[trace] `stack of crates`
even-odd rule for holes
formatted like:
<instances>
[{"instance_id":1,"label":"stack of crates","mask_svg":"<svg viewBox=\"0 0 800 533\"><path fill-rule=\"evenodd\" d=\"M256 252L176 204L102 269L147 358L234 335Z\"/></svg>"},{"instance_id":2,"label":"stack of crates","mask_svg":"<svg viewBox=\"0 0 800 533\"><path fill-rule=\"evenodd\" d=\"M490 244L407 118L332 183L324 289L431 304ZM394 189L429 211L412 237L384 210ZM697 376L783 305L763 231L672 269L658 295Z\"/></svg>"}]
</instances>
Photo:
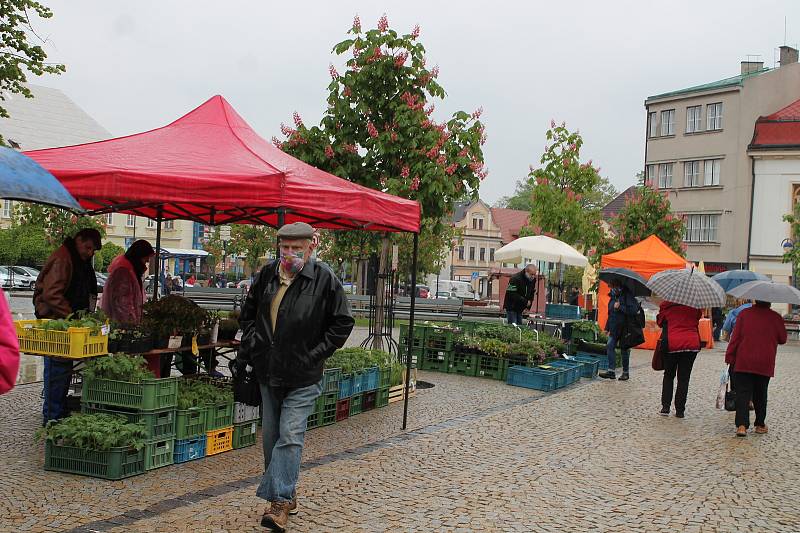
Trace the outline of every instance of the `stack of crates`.
<instances>
[{"instance_id":1,"label":"stack of crates","mask_svg":"<svg viewBox=\"0 0 800 533\"><path fill-rule=\"evenodd\" d=\"M238 402L234 403L233 445L233 449L237 449L254 445L257 439L257 428L260 410L258 406L253 406Z\"/></svg>"},{"instance_id":2,"label":"stack of crates","mask_svg":"<svg viewBox=\"0 0 800 533\"><path fill-rule=\"evenodd\" d=\"M388 406L389 392L391 381L391 367L385 367L380 369L379 386L377 390L376 403L377 408Z\"/></svg>"},{"instance_id":3,"label":"stack of crates","mask_svg":"<svg viewBox=\"0 0 800 533\"><path fill-rule=\"evenodd\" d=\"M308 417L307 424L307 429L311 429L335 423L337 419L337 403L339 399L341 371L340 369L326 369L323 374L322 392L315 402L315 407L313 413Z\"/></svg>"},{"instance_id":4,"label":"stack of crates","mask_svg":"<svg viewBox=\"0 0 800 533\"><path fill-rule=\"evenodd\" d=\"M414 331L414 336L411 347L412 361L412 366L416 368L419 366L425 347L425 338L429 327L415 324ZM401 323L399 336L398 351L400 358L404 361L409 351L408 340L409 326Z\"/></svg>"},{"instance_id":5,"label":"stack of crates","mask_svg":"<svg viewBox=\"0 0 800 533\"><path fill-rule=\"evenodd\" d=\"M421 355L422 359L418 361L418 368L425 370L430 370L442 372L447 372L453 355L453 346L455 334L454 329L438 328L431 327L426 329L424 341L424 349Z\"/></svg>"},{"instance_id":6,"label":"stack of crates","mask_svg":"<svg viewBox=\"0 0 800 533\"><path fill-rule=\"evenodd\" d=\"M144 453L144 467L145 471L173 464L173 460L176 432L177 378L165 378L161 379L145 379L138 383L101 379L84 379L81 398L83 413L101 413L122 416L132 423L144 423L146 430L146 439Z\"/></svg>"}]
</instances>

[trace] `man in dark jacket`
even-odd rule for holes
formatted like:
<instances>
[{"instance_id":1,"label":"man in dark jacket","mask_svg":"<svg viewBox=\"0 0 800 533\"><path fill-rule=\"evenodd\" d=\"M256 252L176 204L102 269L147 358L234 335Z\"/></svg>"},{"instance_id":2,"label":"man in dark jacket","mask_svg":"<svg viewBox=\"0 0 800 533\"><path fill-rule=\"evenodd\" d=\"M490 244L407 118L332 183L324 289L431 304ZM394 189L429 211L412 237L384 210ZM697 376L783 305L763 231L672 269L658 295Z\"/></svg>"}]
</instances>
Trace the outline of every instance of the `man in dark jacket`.
<instances>
[{"instance_id":1,"label":"man in dark jacket","mask_svg":"<svg viewBox=\"0 0 800 533\"><path fill-rule=\"evenodd\" d=\"M278 232L280 259L269 263L260 271L248 293L240 315L240 325L243 332L237 366L251 365L260 383L263 412L263 443L265 471L257 491L257 496L270 502L270 506L262 518L261 525L281 532L285 530L289 515L297 512L296 485L298 479L307 419L312 412L316 398L321 394L324 361L344 344L352 330L354 323L342 285L330 269L312 258L314 230L309 224L297 222L282 227Z\"/></svg>"},{"instance_id":2,"label":"man in dark jacket","mask_svg":"<svg viewBox=\"0 0 800 533\"><path fill-rule=\"evenodd\" d=\"M608 308L608 315L605 330L608 335L607 349L608 367L606 371L599 374L600 378L616 379L616 349L620 339L626 319L631 319L635 317L640 306L628 288L616 281L611 281ZM629 377L630 349L620 348L622 357L622 373L618 380L627 381Z\"/></svg>"},{"instance_id":3,"label":"man in dark jacket","mask_svg":"<svg viewBox=\"0 0 800 533\"><path fill-rule=\"evenodd\" d=\"M537 267L531 264L529 264L521 271L510 278L509 283L506 289L504 301L504 308L506 311L508 323L522 325L523 323L522 317L524 310L530 306L535 297L536 291Z\"/></svg>"},{"instance_id":4,"label":"man in dark jacket","mask_svg":"<svg viewBox=\"0 0 800 533\"><path fill-rule=\"evenodd\" d=\"M61 319L81 310L93 311L96 303L97 291L97 282L91 259L95 252L101 249L101 235L96 229L87 228L79 231L74 238L69 238L48 258L37 279L33 299L36 318ZM44 390L43 417L44 423L69 415L66 403L73 365L71 360L44 357Z\"/></svg>"}]
</instances>

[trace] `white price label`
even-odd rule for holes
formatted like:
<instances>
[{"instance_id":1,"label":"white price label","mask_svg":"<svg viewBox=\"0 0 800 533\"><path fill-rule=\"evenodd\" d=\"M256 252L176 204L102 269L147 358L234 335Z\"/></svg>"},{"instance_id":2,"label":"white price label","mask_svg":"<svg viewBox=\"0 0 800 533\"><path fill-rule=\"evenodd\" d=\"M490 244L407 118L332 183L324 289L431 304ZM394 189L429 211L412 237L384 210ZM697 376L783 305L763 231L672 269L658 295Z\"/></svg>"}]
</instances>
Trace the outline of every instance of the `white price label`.
<instances>
[{"instance_id":1,"label":"white price label","mask_svg":"<svg viewBox=\"0 0 800 533\"><path fill-rule=\"evenodd\" d=\"M101 328L101 334L104 335L108 335L110 331L110 327L107 325L103 325Z\"/></svg>"}]
</instances>

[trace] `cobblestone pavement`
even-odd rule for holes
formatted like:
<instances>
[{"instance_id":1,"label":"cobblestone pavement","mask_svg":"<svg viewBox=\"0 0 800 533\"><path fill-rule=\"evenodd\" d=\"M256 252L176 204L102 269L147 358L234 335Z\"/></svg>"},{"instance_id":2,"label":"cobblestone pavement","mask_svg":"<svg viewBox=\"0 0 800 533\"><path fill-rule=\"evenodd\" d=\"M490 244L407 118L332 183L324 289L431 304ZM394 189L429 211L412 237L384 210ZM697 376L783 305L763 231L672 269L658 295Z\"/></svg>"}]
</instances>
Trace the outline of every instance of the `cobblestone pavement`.
<instances>
[{"instance_id":1,"label":"cobblestone pavement","mask_svg":"<svg viewBox=\"0 0 800 533\"><path fill-rule=\"evenodd\" d=\"M649 370L649 353L634 353L632 380L626 383L594 380L549 394L506 386L496 381L422 372L419 377L437 386L419 391L410 404L409 432L399 431L403 406L396 404L308 433L299 493L302 513L290 519L290 531L483 531L800 532L800 424L796 383L800 377L800 348L782 348L771 389L768 419L770 434L734 438L732 414L713 409L722 358L720 350L703 353L695 365L685 419L657 417L661 374ZM3 428L0 450L0 531L175 531L241 532L262 530L258 525L264 505L253 495L262 460L259 446L165 468L117 483L42 471L42 446L31 441L38 419L38 385L28 385L0 398L0 422Z\"/></svg>"}]
</instances>

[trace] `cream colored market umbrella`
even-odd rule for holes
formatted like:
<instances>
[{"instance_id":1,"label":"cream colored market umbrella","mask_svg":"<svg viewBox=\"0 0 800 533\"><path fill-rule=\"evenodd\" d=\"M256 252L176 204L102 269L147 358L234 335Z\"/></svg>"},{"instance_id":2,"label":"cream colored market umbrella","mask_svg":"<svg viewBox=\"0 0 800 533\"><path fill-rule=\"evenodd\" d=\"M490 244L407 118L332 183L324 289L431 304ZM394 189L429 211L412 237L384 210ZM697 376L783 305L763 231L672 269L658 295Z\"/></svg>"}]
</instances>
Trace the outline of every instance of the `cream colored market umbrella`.
<instances>
[{"instance_id":1,"label":"cream colored market umbrella","mask_svg":"<svg viewBox=\"0 0 800 533\"><path fill-rule=\"evenodd\" d=\"M519 238L502 247L495 252L495 260L505 263L521 263L527 260L536 260L562 264L579 267L587 267L588 259L573 247L559 240L542 235Z\"/></svg>"}]
</instances>

